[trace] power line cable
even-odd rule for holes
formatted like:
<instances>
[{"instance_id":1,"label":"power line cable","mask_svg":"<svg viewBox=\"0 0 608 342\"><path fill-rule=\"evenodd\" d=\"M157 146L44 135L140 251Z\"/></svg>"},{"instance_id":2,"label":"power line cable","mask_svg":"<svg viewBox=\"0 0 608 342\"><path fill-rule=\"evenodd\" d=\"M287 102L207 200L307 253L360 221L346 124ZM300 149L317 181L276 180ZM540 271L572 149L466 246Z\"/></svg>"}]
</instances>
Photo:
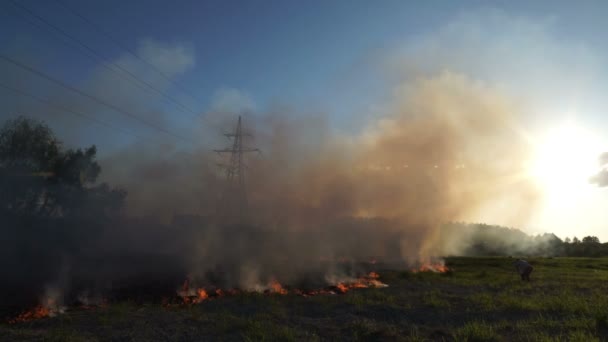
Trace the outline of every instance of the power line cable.
<instances>
[{"instance_id":1,"label":"power line cable","mask_svg":"<svg viewBox=\"0 0 608 342\"><path fill-rule=\"evenodd\" d=\"M0 83L0 87L11 91L25 97L28 97L37 101L38 102L54 107L58 110L67 112L77 116L94 122L100 125L104 126L108 128L115 129L120 132L126 135L132 136L136 138L141 139L141 137L136 135L132 132L118 126L111 124L107 122L88 115L82 112L74 110L65 106L55 103L47 99L42 98L21 89L16 88L6 84Z\"/></svg>"},{"instance_id":2,"label":"power line cable","mask_svg":"<svg viewBox=\"0 0 608 342\"><path fill-rule=\"evenodd\" d=\"M0 54L0 59L1 59L20 68L28 71L38 76L58 85L63 88L70 90L97 103L105 106L117 112L130 117L141 123L173 137L186 142L193 143L191 140L171 132L160 126L143 119L138 116L115 105L83 91L57 79L35 68L4 55Z\"/></svg>"},{"instance_id":3,"label":"power line cable","mask_svg":"<svg viewBox=\"0 0 608 342\"><path fill-rule=\"evenodd\" d=\"M177 82L171 77L157 67L156 66L122 43L100 25L92 21L69 5L65 2L60 0L56 0L54 1L88 24L98 31L102 35L114 43L114 44L128 53L132 56L156 71L161 76L177 88L178 88L192 98L200 102L200 100L190 91Z\"/></svg>"},{"instance_id":4,"label":"power line cable","mask_svg":"<svg viewBox=\"0 0 608 342\"><path fill-rule=\"evenodd\" d=\"M115 72L119 75L121 74L116 72L116 68L138 83L132 83L143 89L142 84L152 91L164 97L185 111L198 118L201 118L195 111L184 105L166 93L147 82L141 79L136 75L127 69L114 62L109 61L92 48L85 43L71 35L64 30L50 22L27 7L13 0L7 0L15 6L26 12L65 37L78 44L82 48L89 52L89 56L93 55L97 59L103 62L104 67Z\"/></svg>"}]
</instances>

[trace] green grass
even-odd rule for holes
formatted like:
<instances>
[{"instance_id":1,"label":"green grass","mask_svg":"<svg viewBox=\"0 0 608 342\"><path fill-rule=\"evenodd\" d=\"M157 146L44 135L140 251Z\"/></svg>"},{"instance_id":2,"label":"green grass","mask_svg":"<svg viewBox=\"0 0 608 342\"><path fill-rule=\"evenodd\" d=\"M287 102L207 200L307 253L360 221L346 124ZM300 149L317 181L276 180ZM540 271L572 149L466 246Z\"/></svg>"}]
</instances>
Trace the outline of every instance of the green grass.
<instances>
[{"instance_id":1,"label":"green grass","mask_svg":"<svg viewBox=\"0 0 608 342\"><path fill-rule=\"evenodd\" d=\"M499 338L493 326L482 321L471 321L473 322L468 322L463 326L455 329L453 336L454 340L460 342L475 342L494 341Z\"/></svg>"},{"instance_id":2,"label":"green grass","mask_svg":"<svg viewBox=\"0 0 608 342\"><path fill-rule=\"evenodd\" d=\"M514 271L511 259L504 257L482 258L448 258L447 263L453 271L446 275L431 273L412 273L405 270L377 270L389 288L353 290L344 295L328 295L311 297L247 294L207 301L199 305L169 308L158 305L138 305L129 302L112 304L105 308L87 311L70 311L57 317L13 325L0 324L0 341L80 341L111 340L134 341L177 340L293 341L340 340L391 341L608 341L608 258L529 258L535 268L530 282L522 282Z\"/></svg>"}]
</instances>

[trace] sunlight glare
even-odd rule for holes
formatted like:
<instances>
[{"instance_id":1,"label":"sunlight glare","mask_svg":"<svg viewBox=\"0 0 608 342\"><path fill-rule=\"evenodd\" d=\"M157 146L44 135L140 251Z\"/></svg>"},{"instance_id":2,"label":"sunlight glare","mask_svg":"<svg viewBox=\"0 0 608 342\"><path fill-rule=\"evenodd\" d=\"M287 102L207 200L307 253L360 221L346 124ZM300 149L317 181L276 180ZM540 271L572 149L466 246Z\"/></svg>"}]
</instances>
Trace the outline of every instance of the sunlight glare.
<instances>
[{"instance_id":1,"label":"sunlight glare","mask_svg":"<svg viewBox=\"0 0 608 342\"><path fill-rule=\"evenodd\" d=\"M550 199L568 202L575 200L584 192L590 188L589 177L597 171L598 166L597 162L601 149L601 144L591 133L572 123L565 123L549 131L544 138L540 140L535 149L535 157L530 171L532 176L541 184L545 193Z\"/></svg>"}]
</instances>

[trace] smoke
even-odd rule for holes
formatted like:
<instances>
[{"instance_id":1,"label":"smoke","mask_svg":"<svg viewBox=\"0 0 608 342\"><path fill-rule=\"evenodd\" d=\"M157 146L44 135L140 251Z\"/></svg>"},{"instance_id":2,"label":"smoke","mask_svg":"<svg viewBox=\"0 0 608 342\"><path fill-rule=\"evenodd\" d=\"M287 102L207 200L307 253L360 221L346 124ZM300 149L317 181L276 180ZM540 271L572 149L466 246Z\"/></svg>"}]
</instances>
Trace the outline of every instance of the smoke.
<instances>
[{"instance_id":1,"label":"smoke","mask_svg":"<svg viewBox=\"0 0 608 342\"><path fill-rule=\"evenodd\" d=\"M590 182L599 186L602 187L608 186L608 152L604 152L606 153L602 153L598 159L599 163L599 165L602 169L596 174L590 178Z\"/></svg>"},{"instance_id":2,"label":"smoke","mask_svg":"<svg viewBox=\"0 0 608 342\"><path fill-rule=\"evenodd\" d=\"M297 128L290 130L284 122L276 127L274 132L268 135L273 142L266 148L268 159L253 160L250 187L253 211L261 222L290 228L318 226L346 217L387 219L397 223L396 231L404 235L401 248L401 255L408 260L424 259L432 256L433 239L439 225L450 220L464 219L489 202L507 198L517 203L526 201L529 211L519 211L521 220L533 210L537 193L534 184L523 176L528 147L525 140L516 132L517 108L497 91L461 75L445 72L433 77L420 79L398 89L392 107L393 114L370 126L358 137L343 139L327 133L316 139L301 139L309 142L306 147L297 146L298 135L294 130L302 137L313 134L303 131L305 126L298 123ZM383 234L386 227L378 227L377 234Z\"/></svg>"},{"instance_id":3,"label":"smoke","mask_svg":"<svg viewBox=\"0 0 608 342\"><path fill-rule=\"evenodd\" d=\"M531 236L518 229L482 224L449 223L441 226L441 237L439 243L442 247L444 255L474 256L495 255L511 256L520 255L553 256L564 255L563 241L553 234L547 234Z\"/></svg>"},{"instance_id":4,"label":"smoke","mask_svg":"<svg viewBox=\"0 0 608 342\"><path fill-rule=\"evenodd\" d=\"M103 151L101 180L128 190L126 217L115 217L109 222L56 222L52 224L35 222L31 226L58 227L69 239L53 240L49 255L69 255L73 287L79 294L90 289L123 289L133 285L133 278L155 290L165 283L171 292L188 273L194 281L208 285L260 289L274 279L286 284L324 282L356 276L359 261L374 259L396 262L400 267L467 250L466 235L445 239L440 228L444 222L474 220L482 212L491 214L493 222L509 225L524 224L540 202L539 188L527 175L530 147L521 130L530 109L505 88L504 80L512 80L525 93L526 71L535 70L534 79L556 74L561 63L548 63L542 48L532 49L533 57L509 55L507 59L521 61L503 69L504 50L522 52L530 46L548 46L559 56L563 48L548 37L543 25L499 16L490 19L501 33L498 37L479 29L485 24L464 16L407 51L407 60L398 62L410 75L396 81L388 100L375 107L383 110L369 114L370 122L357 133L347 135L333 128L328 115L308 113L307 109L261 108L246 93L225 87L217 93L205 117L213 126L206 127L192 120L174 121L158 102L107 72L97 68L84 85L85 89L173 131L186 127L191 138L201 142L190 148L142 129L145 139L112 141L112 150ZM232 130L239 114L243 116L248 146L261 148L263 154L247 156L248 223L243 225L223 225L213 218L222 203L219 199L225 189L224 176L215 163L227 162L210 151L230 144L221 133ZM180 44L170 45L146 42L139 51L171 77L193 68L195 61L192 49ZM101 116L122 127L133 128L131 121L74 99L60 98L72 107ZM116 60L162 90L170 88L166 80L145 73L137 62L124 56ZM49 279L60 263L36 256L37 269L52 269L40 277ZM69 127L80 136L92 130L54 120L53 127ZM446 52L443 43L464 36L463 44L453 43ZM86 139L110 140L97 131ZM65 252L61 241L70 241L70 250ZM540 63L546 67L536 70Z\"/></svg>"},{"instance_id":5,"label":"smoke","mask_svg":"<svg viewBox=\"0 0 608 342\"><path fill-rule=\"evenodd\" d=\"M163 222L173 235L165 244L173 243L172 253L177 253L195 280L202 283L243 288L260 288L275 278L285 283L296 283L306 279L332 279L352 277L355 270L335 266L337 260L363 261L378 258L407 265L426 261L439 256L446 250L445 243L439 244L441 223L456 220L465 220L490 203L503 202L519 205L517 212L497 215L497 219L513 222L525 221L534 209L539 193L533 182L525 176L525 165L529 157L527 141L518 133L518 108L498 90L460 74L442 71L432 77L420 78L397 88L388 114L356 135L344 136L333 132L322 115L310 117L270 113L251 113L244 116L245 130L252 135L245 144L261 148L264 154L248 156L246 180L249 212L247 225L225 226L212 219L220 205L227 205L219 200L225 187L223 175L214 165L222 159L203 149L187 153L173 147L151 150L144 145L135 145L104 160L105 177L110 182L128 188L128 214ZM227 203L238 201L237 193Z\"/></svg>"},{"instance_id":6,"label":"smoke","mask_svg":"<svg viewBox=\"0 0 608 342\"><path fill-rule=\"evenodd\" d=\"M319 260L365 260L376 258L413 264L442 254L446 249L439 241L441 224L449 221L473 219L481 211L492 213L494 219L502 224L517 225L526 221L535 209L540 195L537 187L526 175L525 165L530 159L528 141L519 133L525 109L500 86L445 68L455 63L444 59L440 62L426 62L417 78L405 78L394 86L392 97L380 106L382 112L368 115L375 118L360 133L345 135L332 128L326 115L310 114L306 110L264 109L254 105L253 100L243 92L227 88L219 90L206 117L215 127L195 127L194 137L202 136L205 142L191 150L161 139L161 143L137 142L106 155L102 161L104 181L128 189L127 213L143 221L124 221L130 227L111 230L128 241L139 240L140 251L163 250L178 257L179 263L201 282L255 289L273 278L289 283L320 274L320 279L350 276L333 263L320 265ZM228 228L214 221L213 216L223 203L220 199L225 188L224 175L215 165L227 161L209 151L231 144L220 133L233 130L238 114L242 114L246 131L252 135L246 139L246 145L260 148L264 154L248 156L246 181L249 209L248 225ZM448 32L467 30L473 25L461 18ZM405 63L409 71L420 63L411 58ZM137 101L126 96L127 90L120 95L126 101ZM461 244L455 239L451 251ZM454 69L468 69L456 63ZM109 86L102 76L102 88ZM420 56L421 52L410 52L412 56Z\"/></svg>"}]
</instances>

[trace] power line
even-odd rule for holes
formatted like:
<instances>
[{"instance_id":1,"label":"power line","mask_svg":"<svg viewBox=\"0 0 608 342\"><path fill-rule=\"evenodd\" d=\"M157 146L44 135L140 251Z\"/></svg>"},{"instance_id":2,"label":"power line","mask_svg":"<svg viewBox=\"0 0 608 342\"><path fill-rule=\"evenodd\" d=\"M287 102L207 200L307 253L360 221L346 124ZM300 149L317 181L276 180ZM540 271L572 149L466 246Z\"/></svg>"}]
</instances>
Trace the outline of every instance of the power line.
<instances>
[{"instance_id":1,"label":"power line","mask_svg":"<svg viewBox=\"0 0 608 342\"><path fill-rule=\"evenodd\" d=\"M162 127L143 119L136 115L119 107L101 99L63 82L41 71L7 56L0 54L0 58L7 62L32 73L38 75L38 76L58 85L63 88L70 90L97 103L105 106L121 114L126 115L138 121L159 131L183 141L192 143L192 141L179 135L174 134Z\"/></svg>"},{"instance_id":2,"label":"power line","mask_svg":"<svg viewBox=\"0 0 608 342\"><path fill-rule=\"evenodd\" d=\"M8 0L14 5L45 24L77 44L84 49L89 52L89 56L93 55L97 59L103 62L103 66L112 71L116 72L116 68L121 71L132 79L139 83L132 83L143 89L142 84L151 90L167 99L178 106L184 111L186 111L198 118L201 118L195 111L184 105L166 93L147 82L141 79L131 72L118 64L114 62L108 61L96 51L85 43L71 35L64 30L45 19L27 7L12 0Z\"/></svg>"},{"instance_id":3,"label":"power line","mask_svg":"<svg viewBox=\"0 0 608 342\"><path fill-rule=\"evenodd\" d=\"M213 150L219 154L228 153L230 156L229 164L220 164L219 166L225 168L226 187L220 200L218 213L220 219L225 221L224 223L234 223L236 222L225 222L228 220L236 220L237 223L244 223L247 218L248 212L248 203L245 182L245 170L247 167L243 159L245 153L256 152L260 152L259 148L245 148L243 142L243 137L248 134L243 133L241 116L239 116L234 133L223 134L233 141L232 146L228 148Z\"/></svg>"},{"instance_id":4,"label":"power line","mask_svg":"<svg viewBox=\"0 0 608 342\"><path fill-rule=\"evenodd\" d=\"M67 112L77 116L94 122L100 125L110 128L115 129L126 135L133 136L139 139L141 138L132 132L98 119L94 117L87 115L82 112L76 111L72 109L53 102L47 99L42 98L30 93L20 89L1 83L0 82L0 87L9 90L22 96L28 97L33 99L41 103L54 107L58 110Z\"/></svg>"},{"instance_id":5,"label":"power line","mask_svg":"<svg viewBox=\"0 0 608 342\"><path fill-rule=\"evenodd\" d=\"M196 96L190 91L177 82L172 78L149 61L145 59L121 42L113 37L113 35L111 34L100 25L95 23L79 12L72 7L68 6L65 1L58 0L54 1L59 4L66 9L79 18L83 21L87 23L94 28L101 34L111 41L117 46L127 52L132 56L156 71L159 75L179 89L188 95L193 99L198 100Z\"/></svg>"}]
</instances>

